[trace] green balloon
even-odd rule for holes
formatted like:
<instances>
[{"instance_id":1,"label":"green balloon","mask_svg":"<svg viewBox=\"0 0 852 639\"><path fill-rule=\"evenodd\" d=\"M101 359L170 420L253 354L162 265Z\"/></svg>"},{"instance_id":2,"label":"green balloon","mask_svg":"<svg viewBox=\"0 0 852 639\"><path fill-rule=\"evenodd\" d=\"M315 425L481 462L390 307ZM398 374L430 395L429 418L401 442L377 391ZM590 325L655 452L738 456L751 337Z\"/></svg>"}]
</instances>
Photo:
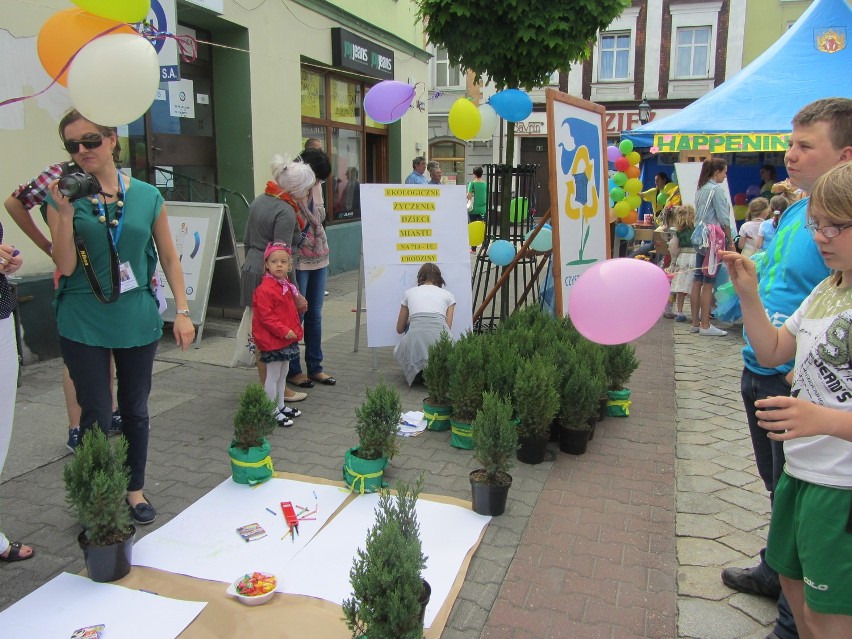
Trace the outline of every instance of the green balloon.
<instances>
[{"instance_id":1,"label":"green balloon","mask_svg":"<svg viewBox=\"0 0 852 639\"><path fill-rule=\"evenodd\" d=\"M614 187L610 192L610 196L613 202L619 202L625 198L625 191L620 187Z\"/></svg>"},{"instance_id":2,"label":"green balloon","mask_svg":"<svg viewBox=\"0 0 852 639\"><path fill-rule=\"evenodd\" d=\"M660 206L665 206L668 199L668 194L664 192L661 191L657 196L657 204Z\"/></svg>"},{"instance_id":3,"label":"green balloon","mask_svg":"<svg viewBox=\"0 0 852 639\"><path fill-rule=\"evenodd\" d=\"M613 183L622 188L627 181L627 175L623 172L620 171L613 174L612 179Z\"/></svg>"},{"instance_id":4,"label":"green balloon","mask_svg":"<svg viewBox=\"0 0 852 639\"><path fill-rule=\"evenodd\" d=\"M622 140L619 145L619 149L623 155L627 155L633 151L634 147L633 143L629 140Z\"/></svg>"}]
</instances>

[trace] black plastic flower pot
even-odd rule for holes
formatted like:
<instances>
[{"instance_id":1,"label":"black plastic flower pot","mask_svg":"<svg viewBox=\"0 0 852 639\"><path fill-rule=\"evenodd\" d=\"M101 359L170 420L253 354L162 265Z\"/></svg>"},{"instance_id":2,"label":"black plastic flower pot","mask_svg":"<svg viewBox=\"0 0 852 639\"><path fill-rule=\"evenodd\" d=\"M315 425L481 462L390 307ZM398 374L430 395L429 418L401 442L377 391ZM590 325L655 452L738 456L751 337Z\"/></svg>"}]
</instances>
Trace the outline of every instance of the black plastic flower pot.
<instances>
[{"instance_id":1,"label":"black plastic flower pot","mask_svg":"<svg viewBox=\"0 0 852 639\"><path fill-rule=\"evenodd\" d=\"M516 455L519 462L534 465L542 463L545 457L548 440L546 439L530 437L518 437L519 446Z\"/></svg>"},{"instance_id":2,"label":"black plastic flower pot","mask_svg":"<svg viewBox=\"0 0 852 639\"><path fill-rule=\"evenodd\" d=\"M84 530L78 537L78 543L83 552L85 562L89 578L93 581L101 583L117 581L127 575L131 571L132 555L132 550L135 539L136 528L131 525L131 533L125 540L104 546L91 545L86 539Z\"/></svg>"},{"instance_id":3,"label":"black plastic flower pot","mask_svg":"<svg viewBox=\"0 0 852 639\"><path fill-rule=\"evenodd\" d=\"M559 448L561 452L576 455L584 454L586 451L590 433L589 429L580 430L563 428L560 431Z\"/></svg>"},{"instance_id":4,"label":"black plastic flower pot","mask_svg":"<svg viewBox=\"0 0 852 639\"><path fill-rule=\"evenodd\" d=\"M511 487L512 477L506 472L497 472L497 483L493 484L486 483L487 475L484 469L472 471L469 476L472 492L472 508L477 514L492 516L498 516L503 514L505 510L509 488Z\"/></svg>"}]
</instances>

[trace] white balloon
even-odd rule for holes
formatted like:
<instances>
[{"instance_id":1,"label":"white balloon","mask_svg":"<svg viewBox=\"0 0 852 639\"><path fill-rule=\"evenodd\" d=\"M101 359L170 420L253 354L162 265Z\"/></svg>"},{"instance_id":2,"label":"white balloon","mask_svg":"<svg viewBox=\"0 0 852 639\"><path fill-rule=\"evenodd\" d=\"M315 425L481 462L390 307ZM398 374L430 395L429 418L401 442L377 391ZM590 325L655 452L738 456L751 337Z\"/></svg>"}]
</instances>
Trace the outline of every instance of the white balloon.
<instances>
[{"instance_id":1,"label":"white balloon","mask_svg":"<svg viewBox=\"0 0 852 639\"><path fill-rule=\"evenodd\" d=\"M478 108L481 118L481 125L474 139L481 140L491 138L499 122L499 116L491 105L486 103L480 105Z\"/></svg>"},{"instance_id":2,"label":"white balloon","mask_svg":"<svg viewBox=\"0 0 852 639\"><path fill-rule=\"evenodd\" d=\"M113 34L97 38L88 44L76 55L69 69L67 86L73 106L86 118L96 124L107 126L124 125L137 119L147 111L155 98L160 78L159 62L154 47L143 36L128 34Z\"/></svg>"}]
</instances>

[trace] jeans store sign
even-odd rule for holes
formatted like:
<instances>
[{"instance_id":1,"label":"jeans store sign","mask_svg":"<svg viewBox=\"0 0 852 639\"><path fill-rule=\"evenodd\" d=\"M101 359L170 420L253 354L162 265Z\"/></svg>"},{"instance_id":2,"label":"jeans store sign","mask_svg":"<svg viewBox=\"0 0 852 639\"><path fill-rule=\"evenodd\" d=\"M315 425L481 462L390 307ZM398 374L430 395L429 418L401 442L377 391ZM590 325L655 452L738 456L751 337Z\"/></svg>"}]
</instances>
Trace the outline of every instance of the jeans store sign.
<instances>
[{"instance_id":1,"label":"jeans store sign","mask_svg":"<svg viewBox=\"0 0 852 639\"><path fill-rule=\"evenodd\" d=\"M369 76L385 80L394 80L394 54L392 50L380 46L344 29L338 27L332 29L332 64L353 71Z\"/></svg>"}]
</instances>

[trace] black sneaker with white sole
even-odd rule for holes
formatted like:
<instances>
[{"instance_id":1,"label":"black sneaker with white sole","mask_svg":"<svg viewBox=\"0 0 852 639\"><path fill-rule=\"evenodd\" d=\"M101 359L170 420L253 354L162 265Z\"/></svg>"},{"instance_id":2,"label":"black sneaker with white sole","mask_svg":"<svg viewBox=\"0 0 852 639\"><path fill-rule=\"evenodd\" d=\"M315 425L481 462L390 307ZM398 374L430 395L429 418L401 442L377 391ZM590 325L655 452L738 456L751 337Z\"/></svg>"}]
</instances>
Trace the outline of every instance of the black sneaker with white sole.
<instances>
[{"instance_id":1,"label":"black sneaker with white sole","mask_svg":"<svg viewBox=\"0 0 852 639\"><path fill-rule=\"evenodd\" d=\"M301 417L302 413L299 409L285 406L285 407L277 409L277 414L282 414L287 417L291 419Z\"/></svg>"},{"instance_id":2,"label":"black sneaker with white sole","mask_svg":"<svg viewBox=\"0 0 852 639\"><path fill-rule=\"evenodd\" d=\"M280 412L276 411L275 415L276 421L277 419L278 426L287 428L292 426L294 424L293 420L288 417Z\"/></svg>"}]
</instances>

